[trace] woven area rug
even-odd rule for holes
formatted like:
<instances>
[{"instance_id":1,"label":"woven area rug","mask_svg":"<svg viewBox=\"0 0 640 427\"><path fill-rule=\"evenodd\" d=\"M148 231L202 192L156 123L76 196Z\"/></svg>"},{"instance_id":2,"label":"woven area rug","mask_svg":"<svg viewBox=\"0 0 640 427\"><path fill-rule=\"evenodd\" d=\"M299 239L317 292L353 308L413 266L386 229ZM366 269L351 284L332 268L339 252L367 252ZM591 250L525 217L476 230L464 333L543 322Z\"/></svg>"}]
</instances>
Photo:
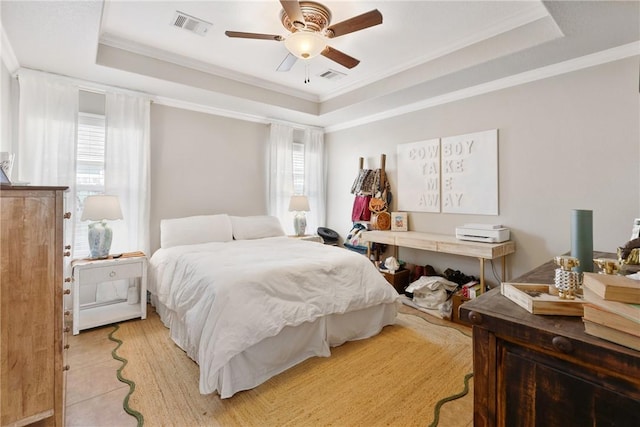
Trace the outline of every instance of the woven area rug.
<instances>
[{"instance_id":1,"label":"woven area rug","mask_svg":"<svg viewBox=\"0 0 640 427\"><path fill-rule=\"evenodd\" d=\"M472 366L471 337L456 329L437 325L417 316L399 313L396 325L385 327L379 335L366 340L351 342L332 349L332 357L309 359L252 390L241 392L228 399L221 399L216 395L200 395L198 388L199 366L172 342L166 329L155 312L151 312L146 320L123 322L112 334L112 339L122 342L113 353L125 366L118 371L122 381L129 381L132 391L125 401L127 412L138 416L139 425L157 426L317 426L438 425L440 411L444 404L466 394ZM468 394L463 410L456 408L455 421L445 424L461 426L472 425L472 408Z\"/></svg>"}]
</instances>

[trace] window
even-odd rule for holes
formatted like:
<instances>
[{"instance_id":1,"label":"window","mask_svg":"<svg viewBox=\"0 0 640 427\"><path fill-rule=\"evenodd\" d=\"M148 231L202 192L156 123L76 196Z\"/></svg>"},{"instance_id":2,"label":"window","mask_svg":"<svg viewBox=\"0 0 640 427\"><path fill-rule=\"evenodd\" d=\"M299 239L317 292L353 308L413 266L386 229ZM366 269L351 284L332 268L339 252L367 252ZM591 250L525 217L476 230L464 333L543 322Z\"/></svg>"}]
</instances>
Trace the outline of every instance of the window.
<instances>
[{"instance_id":1,"label":"window","mask_svg":"<svg viewBox=\"0 0 640 427\"><path fill-rule=\"evenodd\" d=\"M304 166L305 162L304 153L304 144L299 142L293 142L292 159L292 170L293 188L294 194L301 195L305 194L305 173Z\"/></svg>"},{"instance_id":2,"label":"window","mask_svg":"<svg viewBox=\"0 0 640 427\"><path fill-rule=\"evenodd\" d=\"M80 221L83 209L85 198L90 195L105 193L105 127L106 123L104 115L90 114L81 112L78 116L76 162L76 189L77 193L76 208L74 258L89 256L89 247L87 237L87 223Z\"/></svg>"},{"instance_id":3,"label":"window","mask_svg":"<svg viewBox=\"0 0 640 427\"><path fill-rule=\"evenodd\" d=\"M288 235L293 232L292 219L292 213L288 209L292 195L298 194L307 196L310 210L306 213L307 221L307 228L311 234L320 226L325 226L325 180L324 157L324 136L322 131L314 129L295 130L290 126L278 123L272 123L270 132L269 149L268 186L269 190L268 199L268 213L279 218Z\"/></svg>"}]
</instances>

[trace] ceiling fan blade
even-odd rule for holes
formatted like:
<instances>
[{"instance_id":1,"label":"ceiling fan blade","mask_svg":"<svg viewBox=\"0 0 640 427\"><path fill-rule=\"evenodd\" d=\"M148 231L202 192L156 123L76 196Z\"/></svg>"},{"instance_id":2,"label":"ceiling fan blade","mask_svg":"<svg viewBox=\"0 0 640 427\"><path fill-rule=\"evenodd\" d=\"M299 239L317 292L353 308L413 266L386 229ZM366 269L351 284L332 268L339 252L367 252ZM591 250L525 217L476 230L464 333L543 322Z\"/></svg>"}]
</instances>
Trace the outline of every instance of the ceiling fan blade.
<instances>
[{"instance_id":1,"label":"ceiling fan blade","mask_svg":"<svg viewBox=\"0 0 640 427\"><path fill-rule=\"evenodd\" d=\"M382 14L376 9L365 13L338 23L327 28L326 32L328 38L334 38L370 27L381 24L383 20Z\"/></svg>"},{"instance_id":2,"label":"ceiling fan blade","mask_svg":"<svg viewBox=\"0 0 640 427\"><path fill-rule=\"evenodd\" d=\"M345 67L350 69L358 65L360 61L344 53L329 46L328 46L320 53L325 57L334 61Z\"/></svg>"},{"instance_id":3,"label":"ceiling fan blade","mask_svg":"<svg viewBox=\"0 0 640 427\"><path fill-rule=\"evenodd\" d=\"M290 70L296 62L297 61L297 57L293 54L289 53L284 59L277 69L278 72L285 72Z\"/></svg>"},{"instance_id":4,"label":"ceiling fan blade","mask_svg":"<svg viewBox=\"0 0 640 427\"><path fill-rule=\"evenodd\" d=\"M300 29L304 28L306 24L300 5L298 0L279 0L284 10L292 24L295 28Z\"/></svg>"},{"instance_id":5,"label":"ceiling fan blade","mask_svg":"<svg viewBox=\"0 0 640 427\"><path fill-rule=\"evenodd\" d=\"M258 39L270 40L281 41L285 39L282 36L278 35L263 34L257 33L240 32L234 31L225 31L225 34L229 37L241 38Z\"/></svg>"}]
</instances>

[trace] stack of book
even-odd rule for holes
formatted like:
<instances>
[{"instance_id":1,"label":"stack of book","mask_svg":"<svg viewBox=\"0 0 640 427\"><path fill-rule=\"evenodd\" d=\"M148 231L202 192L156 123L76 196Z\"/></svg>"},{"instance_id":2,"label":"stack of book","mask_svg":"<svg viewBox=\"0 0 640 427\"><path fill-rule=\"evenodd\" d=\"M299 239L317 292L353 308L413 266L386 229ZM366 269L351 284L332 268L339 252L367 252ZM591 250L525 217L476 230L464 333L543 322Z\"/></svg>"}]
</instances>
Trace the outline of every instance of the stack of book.
<instances>
[{"instance_id":1,"label":"stack of book","mask_svg":"<svg viewBox=\"0 0 640 427\"><path fill-rule=\"evenodd\" d=\"M583 282L584 309L583 320L585 327L585 333L640 351L640 280L636 280L623 276L588 273L584 273Z\"/></svg>"}]
</instances>

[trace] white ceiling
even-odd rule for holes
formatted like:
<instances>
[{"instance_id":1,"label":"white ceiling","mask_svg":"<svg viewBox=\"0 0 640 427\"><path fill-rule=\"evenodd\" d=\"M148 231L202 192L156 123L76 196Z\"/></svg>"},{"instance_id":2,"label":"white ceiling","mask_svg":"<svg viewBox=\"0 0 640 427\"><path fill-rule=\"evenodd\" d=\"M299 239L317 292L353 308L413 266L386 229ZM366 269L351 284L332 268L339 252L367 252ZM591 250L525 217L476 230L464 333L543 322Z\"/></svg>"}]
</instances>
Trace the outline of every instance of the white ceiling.
<instances>
[{"instance_id":1,"label":"white ceiling","mask_svg":"<svg viewBox=\"0 0 640 427\"><path fill-rule=\"evenodd\" d=\"M102 20L101 39L107 44L141 50L152 56L170 58L183 63L185 57L199 62L202 66L251 83L263 84L267 82L282 86L282 90L293 90L326 98L352 87L373 82L461 47L547 15L546 9L538 2L497 3L493 2L456 3L446 8L439 8L436 2L407 2L327 1L323 3L332 11L332 22L338 22L374 9L380 10L383 15L383 24L333 39L330 45L361 60L361 64L349 70L321 56L308 61L299 60L290 72L277 72L276 68L288 53L283 42L260 40L232 39L225 36L224 31L231 30L284 35L289 34L280 22L279 16L282 8L278 0L266 0L259 2L107 2ZM211 30L202 37L170 25L176 9L213 23ZM314 76L331 68L347 75L339 81L328 81ZM312 83L304 84L304 62L308 62Z\"/></svg>"},{"instance_id":2,"label":"white ceiling","mask_svg":"<svg viewBox=\"0 0 640 427\"><path fill-rule=\"evenodd\" d=\"M225 30L288 35L279 18L281 7L279 0L244 1L32 1L2 0L3 58L14 57L17 65L153 94L161 102L257 120L274 118L330 128L382 116L415 105L428 105L429 100L444 99L451 94L603 51L625 47L623 55L640 54L640 2L636 1L432 1L322 1L331 11L333 24L377 8L383 15L383 24L330 40L329 45L360 60L360 64L350 70L321 56L307 61L299 60L289 72L275 71L287 53L284 43L267 40L229 38L224 35ZM177 10L212 23L212 27L204 37L171 25ZM329 69L345 74L343 78L328 80L318 76ZM307 71L312 81L304 83Z\"/></svg>"}]
</instances>

